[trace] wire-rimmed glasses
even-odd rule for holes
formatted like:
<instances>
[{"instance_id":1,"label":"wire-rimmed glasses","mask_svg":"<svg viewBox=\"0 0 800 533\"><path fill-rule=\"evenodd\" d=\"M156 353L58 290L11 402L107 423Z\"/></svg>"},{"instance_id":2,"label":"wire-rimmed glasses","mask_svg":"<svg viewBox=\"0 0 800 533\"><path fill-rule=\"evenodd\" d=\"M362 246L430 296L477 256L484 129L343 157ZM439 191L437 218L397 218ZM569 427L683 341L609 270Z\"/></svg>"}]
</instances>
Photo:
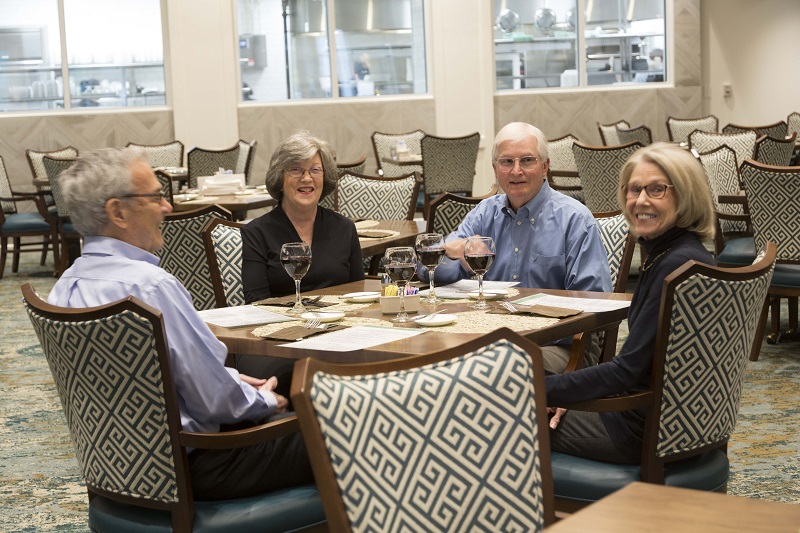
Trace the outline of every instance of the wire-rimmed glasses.
<instances>
[{"instance_id":1,"label":"wire-rimmed glasses","mask_svg":"<svg viewBox=\"0 0 800 533\"><path fill-rule=\"evenodd\" d=\"M404 299L406 286L416 271L416 264L417 258L413 247L391 247L386 250L385 255L385 269L390 278L399 287L400 305L400 311L395 318L390 321L401 323L410 321L406 312Z\"/></svg>"},{"instance_id":2,"label":"wire-rimmed glasses","mask_svg":"<svg viewBox=\"0 0 800 533\"><path fill-rule=\"evenodd\" d=\"M302 278L309 270L311 263L312 254L310 245L304 242L296 242L283 244L280 253L280 258L281 262L289 276L294 279L296 292L296 300L295 304L287 313L291 315L299 315L307 311L303 305L300 295L300 283Z\"/></svg>"},{"instance_id":3,"label":"wire-rimmed glasses","mask_svg":"<svg viewBox=\"0 0 800 533\"><path fill-rule=\"evenodd\" d=\"M470 306L473 309L488 309L492 307L485 300L483 290L483 278L486 272L491 266L495 257L495 245L491 237L474 236L467 238L464 250L464 256L469 267L477 277L479 286L477 303Z\"/></svg>"},{"instance_id":4,"label":"wire-rimmed glasses","mask_svg":"<svg viewBox=\"0 0 800 533\"><path fill-rule=\"evenodd\" d=\"M427 297L421 300L421 302L434 305L443 301L435 296L434 273L436 268L443 260L445 253L445 244L443 235L438 233L426 233L417 235L415 245L418 259L426 267L429 277L430 287L429 292Z\"/></svg>"}]
</instances>

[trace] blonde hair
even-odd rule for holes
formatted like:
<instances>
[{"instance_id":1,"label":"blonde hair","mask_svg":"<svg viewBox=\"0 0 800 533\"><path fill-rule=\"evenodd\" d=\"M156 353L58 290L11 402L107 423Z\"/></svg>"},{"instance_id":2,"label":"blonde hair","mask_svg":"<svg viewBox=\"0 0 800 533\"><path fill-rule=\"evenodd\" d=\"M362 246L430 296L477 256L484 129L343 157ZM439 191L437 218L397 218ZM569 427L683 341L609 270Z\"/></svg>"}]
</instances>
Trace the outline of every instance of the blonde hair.
<instances>
[{"instance_id":1,"label":"blonde hair","mask_svg":"<svg viewBox=\"0 0 800 533\"><path fill-rule=\"evenodd\" d=\"M698 160L688 151L676 145L668 143L655 143L638 150L631 155L621 170L617 194L618 202L630 226L634 228L633 221L626 207L626 189L635 168L642 162L652 163L660 169L672 184L676 200L677 218L675 225L697 234L701 239L713 239L716 231L715 211L711 191L702 166Z\"/></svg>"}]
</instances>

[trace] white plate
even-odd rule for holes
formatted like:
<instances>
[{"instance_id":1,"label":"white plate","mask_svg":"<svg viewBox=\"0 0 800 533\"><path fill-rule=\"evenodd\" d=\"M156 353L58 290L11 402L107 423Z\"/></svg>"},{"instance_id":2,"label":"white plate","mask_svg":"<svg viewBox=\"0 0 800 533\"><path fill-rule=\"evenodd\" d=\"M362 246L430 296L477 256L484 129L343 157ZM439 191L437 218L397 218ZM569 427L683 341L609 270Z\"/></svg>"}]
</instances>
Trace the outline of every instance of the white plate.
<instances>
[{"instance_id":1,"label":"white plate","mask_svg":"<svg viewBox=\"0 0 800 533\"><path fill-rule=\"evenodd\" d=\"M248 190L238 191L234 192L234 195L237 196L243 196L252 195L254 192L254 190L246 189Z\"/></svg>"},{"instance_id":2,"label":"white plate","mask_svg":"<svg viewBox=\"0 0 800 533\"><path fill-rule=\"evenodd\" d=\"M179 202L195 200L195 199L199 198L199 194L180 194L174 196L174 200Z\"/></svg>"},{"instance_id":3,"label":"white plate","mask_svg":"<svg viewBox=\"0 0 800 533\"><path fill-rule=\"evenodd\" d=\"M361 303L365 303L377 301L380 297L380 292L355 292L343 295L341 298L352 302Z\"/></svg>"},{"instance_id":4,"label":"white plate","mask_svg":"<svg viewBox=\"0 0 800 533\"><path fill-rule=\"evenodd\" d=\"M300 315L303 320L319 319L321 323L335 322L344 318L345 314L344 312L307 312Z\"/></svg>"},{"instance_id":5,"label":"white plate","mask_svg":"<svg viewBox=\"0 0 800 533\"><path fill-rule=\"evenodd\" d=\"M426 327L445 326L453 323L457 320L457 316L452 314L438 314L431 316L423 317L419 319L415 319L414 321L421 326Z\"/></svg>"},{"instance_id":6,"label":"white plate","mask_svg":"<svg viewBox=\"0 0 800 533\"><path fill-rule=\"evenodd\" d=\"M490 300L502 298L508 295L508 291L501 289L495 289L493 290L484 290L484 297L486 300ZM478 299L479 295L479 291L473 291L468 294L468 297L474 299Z\"/></svg>"},{"instance_id":7,"label":"white plate","mask_svg":"<svg viewBox=\"0 0 800 533\"><path fill-rule=\"evenodd\" d=\"M256 186L256 189L262 190L266 190L266 185L260 185Z\"/></svg>"}]
</instances>

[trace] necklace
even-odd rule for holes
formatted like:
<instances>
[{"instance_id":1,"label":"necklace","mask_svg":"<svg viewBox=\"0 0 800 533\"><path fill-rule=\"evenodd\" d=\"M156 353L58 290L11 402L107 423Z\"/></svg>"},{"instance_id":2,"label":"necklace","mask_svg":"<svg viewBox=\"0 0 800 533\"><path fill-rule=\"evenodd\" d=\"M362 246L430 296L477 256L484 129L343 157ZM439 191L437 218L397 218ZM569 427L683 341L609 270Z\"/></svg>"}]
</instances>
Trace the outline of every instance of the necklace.
<instances>
[{"instance_id":1,"label":"necklace","mask_svg":"<svg viewBox=\"0 0 800 533\"><path fill-rule=\"evenodd\" d=\"M647 257L641 267L640 272L644 272L651 268L660 258L668 252L672 248L668 248L654 257L652 260L648 262L649 257Z\"/></svg>"}]
</instances>

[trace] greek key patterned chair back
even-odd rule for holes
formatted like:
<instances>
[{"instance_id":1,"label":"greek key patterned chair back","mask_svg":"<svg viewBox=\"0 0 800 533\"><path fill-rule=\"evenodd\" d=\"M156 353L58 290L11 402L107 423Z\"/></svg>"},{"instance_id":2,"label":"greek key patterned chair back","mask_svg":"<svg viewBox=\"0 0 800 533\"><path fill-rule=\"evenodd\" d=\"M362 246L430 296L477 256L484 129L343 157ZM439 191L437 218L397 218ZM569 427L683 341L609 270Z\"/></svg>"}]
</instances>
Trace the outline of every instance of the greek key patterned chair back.
<instances>
[{"instance_id":1,"label":"greek key patterned chair back","mask_svg":"<svg viewBox=\"0 0 800 533\"><path fill-rule=\"evenodd\" d=\"M251 184L252 166L252 161L254 160L257 141L255 140L248 142L241 140L238 141L239 151L234 173L239 174L245 174L245 180L246 184Z\"/></svg>"},{"instance_id":2,"label":"greek key patterned chair back","mask_svg":"<svg viewBox=\"0 0 800 533\"><path fill-rule=\"evenodd\" d=\"M445 236L456 230L467 214L477 207L478 203L459 201L455 196L449 197L436 205L432 207L430 216L432 220L431 226L431 232L439 233Z\"/></svg>"},{"instance_id":3,"label":"greek key patterned chair back","mask_svg":"<svg viewBox=\"0 0 800 533\"><path fill-rule=\"evenodd\" d=\"M166 174L162 174L160 170L156 170L154 173L157 180L161 186L161 190L170 204L174 204L173 190L179 190L179 186L177 182L173 182Z\"/></svg>"},{"instance_id":4,"label":"greek key patterned chair back","mask_svg":"<svg viewBox=\"0 0 800 533\"><path fill-rule=\"evenodd\" d=\"M13 195L5 164L1 155L0 158L0 198L11 198ZM0 201L0 205L4 214L13 214L17 213L16 203L13 201L4 201Z\"/></svg>"},{"instance_id":5,"label":"greek key patterned chair back","mask_svg":"<svg viewBox=\"0 0 800 533\"><path fill-rule=\"evenodd\" d=\"M612 286L616 290L621 283L622 292L624 292L627 279L620 281L619 276L622 271L628 271L624 268L623 261L630 232L629 224L622 213L615 216L596 219L601 239L607 254L609 269L611 276Z\"/></svg>"},{"instance_id":6,"label":"greek key patterned chair back","mask_svg":"<svg viewBox=\"0 0 800 533\"><path fill-rule=\"evenodd\" d=\"M756 249L761 249L769 240L778 244L777 260L781 261L800 262L800 170L796 167L787 167L780 169L749 161L742 165L741 172L747 193L748 205L750 210Z\"/></svg>"},{"instance_id":7,"label":"greek key patterned chair back","mask_svg":"<svg viewBox=\"0 0 800 533\"><path fill-rule=\"evenodd\" d=\"M787 135L792 135L790 134L795 133L800 137L800 112L793 112L788 115L787 120Z\"/></svg>"},{"instance_id":8,"label":"greek key patterned chair back","mask_svg":"<svg viewBox=\"0 0 800 533\"><path fill-rule=\"evenodd\" d=\"M346 172L351 173L363 174L365 170L366 166L366 155L362 155L361 157L351 162L337 163L337 169L340 175L341 174Z\"/></svg>"},{"instance_id":9,"label":"greek key patterned chair back","mask_svg":"<svg viewBox=\"0 0 800 533\"><path fill-rule=\"evenodd\" d=\"M426 196L437 195L443 192L464 192L471 194L474 180L477 156L480 139L480 133L476 133L458 138L445 138L427 135L420 140L423 163L424 188Z\"/></svg>"},{"instance_id":10,"label":"greek key patterned chair back","mask_svg":"<svg viewBox=\"0 0 800 533\"><path fill-rule=\"evenodd\" d=\"M75 321L60 321L44 317L25 301L25 306L51 370L61 401L83 478L89 487L117 494L173 504L177 499L176 457L170 438L164 388L152 323L135 312L127 310L95 320Z\"/></svg>"},{"instance_id":11,"label":"greek key patterned chair back","mask_svg":"<svg viewBox=\"0 0 800 533\"><path fill-rule=\"evenodd\" d=\"M713 133L698 131L691 133L689 139L689 148L695 150L700 154L711 151L722 145L726 145L732 149L736 155L737 163L740 167L746 159L752 159L754 155L757 133L751 130L738 133Z\"/></svg>"},{"instance_id":12,"label":"greek key patterned chair back","mask_svg":"<svg viewBox=\"0 0 800 533\"><path fill-rule=\"evenodd\" d=\"M416 130L407 133L391 134L376 132L372 133L372 142L378 168L382 170L384 177L396 177L405 175L413 172L417 172L421 175L423 171L422 165L398 165L383 161L382 158L390 158L391 154L391 148L396 146L398 140L405 140L407 146L412 154L421 154L421 140L426 134L421 130Z\"/></svg>"},{"instance_id":13,"label":"greek key patterned chair back","mask_svg":"<svg viewBox=\"0 0 800 533\"><path fill-rule=\"evenodd\" d=\"M222 295L217 295L217 304L223 304L230 307L245 304L242 280L242 242L240 225L233 223L219 222L208 229L209 238L207 247L210 259L218 270ZM219 296L223 296L222 301Z\"/></svg>"},{"instance_id":14,"label":"greek key patterned chair back","mask_svg":"<svg viewBox=\"0 0 800 533\"><path fill-rule=\"evenodd\" d=\"M723 195L737 195L740 190L740 174L736 154L728 145L722 145L709 152L699 154L698 157L704 169L711 190L715 208L718 212L730 214L744 215L743 205L736 204L720 203L718 196ZM747 226L745 222L720 219L719 223L723 233L747 231Z\"/></svg>"},{"instance_id":15,"label":"greek key patterned chair back","mask_svg":"<svg viewBox=\"0 0 800 533\"><path fill-rule=\"evenodd\" d=\"M637 142L621 146L599 147L588 146L577 142L573 146L573 151L577 165L587 207L593 212L607 212L619 210L616 193L620 170L628 158L637 150L643 146Z\"/></svg>"},{"instance_id":16,"label":"greek key patterned chair back","mask_svg":"<svg viewBox=\"0 0 800 533\"><path fill-rule=\"evenodd\" d=\"M127 146L137 148L143 150L147 156L149 164L153 167L182 167L184 156L184 145L178 140L172 142L158 145L146 145L130 142Z\"/></svg>"},{"instance_id":17,"label":"greek key patterned chair back","mask_svg":"<svg viewBox=\"0 0 800 533\"><path fill-rule=\"evenodd\" d=\"M34 179L47 179L47 173L42 159L46 155L56 158L78 158L78 150L70 146L63 148L51 151L46 151L26 150L26 156ZM53 206L56 202L50 195L43 197L47 206ZM49 187L39 187L43 190L49 190Z\"/></svg>"},{"instance_id":18,"label":"greek key patterned chair back","mask_svg":"<svg viewBox=\"0 0 800 533\"><path fill-rule=\"evenodd\" d=\"M794 154L796 134L793 134L789 137L780 139L767 136L763 136L757 139L756 143L754 159L759 162L764 164L778 166L790 166Z\"/></svg>"},{"instance_id":19,"label":"greek key patterned chair back","mask_svg":"<svg viewBox=\"0 0 800 533\"><path fill-rule=\"evenodd\" d=\"M319 205L325 208L336 211L337 206L336 205L336 196L337 192L334 190L325 196L320 199Z\"/></svg>"},{"instance_id":20,"label":"greek key patterned chair back","mask_svg":"<svg viewBox=\"0 0 800 533\"><path fill-rule=\"evenodd\" d=\"M675 286L665 358L659 436L655 454L661 458L727 440L735 426L747 363L773 272L771 267L765 274L743 281L734 281L717 279L696 273Z\"/></svg>"},{"instance_id":21,"label":"greek key patterned chair back","mask_svg":"<svg viewBox=\"0 0 800 533\"><path fill-rule=\"evenodd\" d=\"M162 226L164 245L162 249L155 254L160 257L159 266L177 278L192 296L193 304L198 311L215 308L215 297L202 236L203 231L214 218L232 219L229 211L214 205L207 208L187 213L175 213L166 216Z\"/></svg>"},{"instance_id":22,"label":"greek key patterned chair back","mask_svg":"<svg viewBox=\"0 0 800 533\"><path fill-rule=\"evenodd\" d=\"M742 126L734 124L729 124L722 128L722 133L740 133L748 131L754 131L759 137L765 135L778 139L784 138L787 134L787 123L783 121L780 121L776 123L764 126Z\"/></svg>"},{"instance_id":23,"label":"greek key patterned chair back","mask_svg":"<svg viewBox=\"0 0 800 533\"><path fill-rule=\"evenodd\" d=\"M669 117L666 122L668 132L670 141L675 142L688 142L689 136L693 131L697 130L714 133L718 132L719 127L718 118L712 114L708 116L699 118L681 119Z\"/></svg>"},{"instance_id":24,"label":"greek key patterned chair back","mask_svg":"<svg viewBox=\"0 0 800 533\"><path fill-rule=\"evenodd\" d=\"M642 125L635 128L625 128L617 127L617 133L619 141L619 144L625 144L636 141L645 146L652 144L652 131L646 126Z\"/></svg>"},{"instance_id":25,"label":"greek key patterned chair back","mask_svg":"<svg viewBox=\"0 0 800 533\"><path fill-rule=\"evenodd\" d=\"M59 158L55 158L47 155L42 158L42 164L45 170L46 176L49 182L51 192L59 217L64 218L69 217L69 212L63 197L62 190L58 179L60 174L74 163L75 159Z\"/></svg>"},{"instance_id":26,"label":"greek key patterned chair back","mask_svg":"<svg viewBox=\"0 0 800 533\"><path fill-rule=\"evenodd\" d=\"M574 176L554 175L550 178L551 183L562 193L584 203L584 198L583 191L578 189L562 189L558 187L581 187L580 179L577 174L578 170L572 149L573 143L579 140L574 136L569 133L567 136L552 140L548 140L548 154L550 161L550 172L561 172L574 173Z\"/></svg>"},{"instance_id":27,"label":"greek key patterned chair back","mask_svg":"<svg viewBox=\"0 0 800 533\"><path fill-rule=\"evenodd\" d=\"M615 123L609 124L598 124L598 129L600 133L602 143L606 146L612 146L621 144L617 132L617 128L630 128L630 124L626 121L622 120Z\"/></svg>"},{"instance_id":28,"label":"greek key patterned chair back","mask_svg":"<svg viewBox=\"0 0 800 533\"><path fill-rule=\"evenodd\" d=\"M531 356L509 340L502 340L470 353L453 359L408 370L363 376L337 376L321 372L314 375L310 396L353 531L540 531L543 527L543 490ZM493 398L489 403L478 398Z\"/></svg>"},{"instance_id":29,"label":"greek key patterned chair back","mask_svg":"<svg viewBox=\"0 0 800 533\"><path fill-rule=\"evenodd\" d=\"M187 169L189 177L189 188L197 188L197 177L214 175L221 168L232 171L236 170L239 157L240 145L238 144L230 148L218 151L199 148L190 149L187 155Z\"/></svg>"},{"instance_id":30,"label":"greek key patterned chair back","mask_svg":"<svg viewBox=\"0 0 800 533\"><path fill-rule=\"evenodd\" d=\"M414 174L402 178L386 179L377 178L347 173L342 175L339 180L337 189L339 213L354 220L363 218L393 220L403 220L408 218L412 203L416 203L416 178Z\"/></svg>"}]
</instances>

